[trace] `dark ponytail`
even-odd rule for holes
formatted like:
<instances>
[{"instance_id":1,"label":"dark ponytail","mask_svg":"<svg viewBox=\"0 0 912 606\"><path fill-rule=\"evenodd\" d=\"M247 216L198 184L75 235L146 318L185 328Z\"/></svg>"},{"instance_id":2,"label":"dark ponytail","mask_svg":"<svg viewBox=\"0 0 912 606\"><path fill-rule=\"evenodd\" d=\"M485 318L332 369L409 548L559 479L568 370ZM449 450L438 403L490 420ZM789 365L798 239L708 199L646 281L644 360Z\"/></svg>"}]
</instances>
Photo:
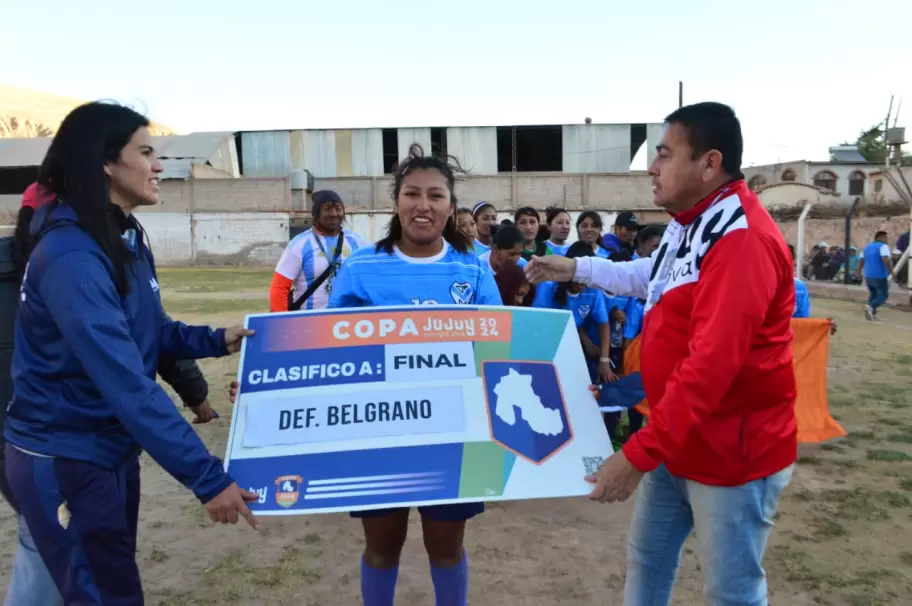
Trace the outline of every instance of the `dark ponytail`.
<instances>
[{"instance_id":1,"label":"dark ponytail","mask_svg":"<svg viewBox=\"0 0 912 606\"><path fill-rule=\"evenodd\" d=\"M455 192L456 175L467 173L453 156L425 156L422 148L418 143L414 143L410 146L408 156L393 170L393 183L391 187L391 195L394 203L398 198L405 176L413 171L433 169L438 171L445 177L451 196L451 203L455 212L457 205L457 198ZM454 214L448 218L443 231L443 238L456 250L463 253L471 252L473 244L457 227ZM377 242L375 251L379 252L383 250L389 254L393 253L393 248L401 239L403 234L402 227L398 214L394 213L387 227L387 235Z\"/></svg>"},{"instance_id":2,"label":"dark ponytail","mask_svg":"<svg viewBox=\"0 0 912 606\"><path fill-rule=\"evenodd\" d=\"M71 207L77 216L80 227L94 239L112 264L115 284L120 295L124 296L128 291L127 266L133 261L122 239L123 230L133 227L121 208L111 202L108 180L104 172L104 163L115 162L136 131L149 125L149 121L142 115L128 108L116 104L93 102L77 107L65 117L49 148L39 172L38 183Z\"/></svg>"},{"instance_id":3,"label":"dark ponytail","mask_svg":"<svg viewBox=\"0 0 912 606\"><path fill-rule=\"evenodd\" d=\"M594 256L594 252L588 244L582 241L577 241L569 247L565 255L568 258L589 257ZM567 288L572 283L566 282L564 283L559 283L554 293L553 297L554 301L562 308L567 306L567 299L568 295Z\"/></svg>"}]
</instances>

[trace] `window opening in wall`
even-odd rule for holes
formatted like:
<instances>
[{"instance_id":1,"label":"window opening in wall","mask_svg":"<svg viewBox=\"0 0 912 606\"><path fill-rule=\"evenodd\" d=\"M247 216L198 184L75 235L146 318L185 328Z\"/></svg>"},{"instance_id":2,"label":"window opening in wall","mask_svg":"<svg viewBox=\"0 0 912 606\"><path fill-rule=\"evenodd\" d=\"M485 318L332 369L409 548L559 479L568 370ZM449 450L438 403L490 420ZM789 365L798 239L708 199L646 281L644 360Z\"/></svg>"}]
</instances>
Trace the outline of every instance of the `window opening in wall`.
<instances>
[{"instance_id":1,"label":"window opening in wall","mask_svg":"<svg viewBox=\"0 0 912 606\"><path fill-rule=\"evenodd\" d=\"M860 171L853 171L849 177L849 189L848 194L851 196L864 196L864 186L866 178L865 174Z\"/></svg>"},{"instance_id":2,"label":"window opening in wall","mask_svg":"<svg viewBox=\"0 0 912 606\"><path fill-rule=\"evenodd\" d=\"M383 166L384 174L391 174L393 169L400 162L398 147L398 129L382 129Z\"/></svg>"},{"instance_id":3,"label":"window opening in wall","mask_svg":"<svg viewBox=\"0 0 912 606\"><path fill-rule=\"evenodd\" d=\"M21 195L38 177L39 168L36 166L32 167L20 167L4 168L0 169L0 195Z\"/></svg>"},{"instance_id":4,"label":"window opening in wall","mask_svg":"<svg viewBox=\"0 0 912 606\"><path fill-rule=\"evenodd\" d=\"M447 132L445 128L439 127L430 128L431 149L429 153L436 156L447 156Z\"/></svg>"},{"instance_id":5,"label":"window opening in wall","mask_svg":"<svg viewBox=\"0 0 912 606\"><path fill-rule=\"evenodd\" d=\"M748 186L751 190L755 191L759 188L767 184L767 181L765 177L761 175L756 175L750 178L748 182Z\"/></svg>"},{"instance_id":6,"label":"window opening in wall","mask_svg":"<svg viewBox=\"0 0 912 606\"><path fill-rule=\"evenodd\" d=\"M518 126L514 127L497 127L498 172L560 172L563 168L563 130L561 126Z\"/></svg>"},{"instance_id":7,"label":"window opening in wall","mask_svg":"<svg viewBox=\"0 0 912 606\"><path fill-rule=\"evenodd\" d=\"M836 175L830 171L825 170L816 173L813 179L813 185L835 192L837 179Z\"/></svg>"},{"instance_id":8,"label":"window opening in wall","mask_svg":"<svg viewBox=\"0 0 912 606\"><path fill-rule=\"evenodd\" d=\"M796 174L794 170L790 169L787 169L782 172L781 181L786 182L794 182L796 179Z\"/></svg>"},{"instance_id":9,"label":"window opening in wall","mask_svg":"<svg viewBox=\"0 0 912 606\"><path fill-rule=\"evenodd\" d=\"M641 146L646 142L647 136L647 128L646 124L631 124L630 131L630 156L629 161L632 163Z\"/></svg>"},{"instance_id":10,"label":"window opening in wall","mask_svg":"<svg viewBox=\"0 0 912 606\"><path fill-rule=\"evenodd\" d=\"M876 181L875 179L874 187L875 193L879 193L882 192L883 186L883 179L877 179Z\"/></svg>"}]
</instances>

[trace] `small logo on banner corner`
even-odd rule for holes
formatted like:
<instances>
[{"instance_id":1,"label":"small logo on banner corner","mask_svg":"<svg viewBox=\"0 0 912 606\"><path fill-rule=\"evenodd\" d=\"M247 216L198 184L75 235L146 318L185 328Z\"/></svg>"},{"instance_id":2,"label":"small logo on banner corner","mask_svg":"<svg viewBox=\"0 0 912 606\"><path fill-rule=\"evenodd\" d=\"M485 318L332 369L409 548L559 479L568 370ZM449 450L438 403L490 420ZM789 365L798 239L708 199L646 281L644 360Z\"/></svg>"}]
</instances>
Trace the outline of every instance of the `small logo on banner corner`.
<instances>
[{"instance_id":1,"label":"small logo on banner corner","mask_svg":"<svg viewBox=\"0 0 912 606\"><path fill-rule=\"evenodd\" d=\"M275 479L276 488L276 503L280 506L286 508L293 506L298 500L300 492L300 488L303 478L297 475L288 475L279 477Z\"/></svg>"}]
</instances>

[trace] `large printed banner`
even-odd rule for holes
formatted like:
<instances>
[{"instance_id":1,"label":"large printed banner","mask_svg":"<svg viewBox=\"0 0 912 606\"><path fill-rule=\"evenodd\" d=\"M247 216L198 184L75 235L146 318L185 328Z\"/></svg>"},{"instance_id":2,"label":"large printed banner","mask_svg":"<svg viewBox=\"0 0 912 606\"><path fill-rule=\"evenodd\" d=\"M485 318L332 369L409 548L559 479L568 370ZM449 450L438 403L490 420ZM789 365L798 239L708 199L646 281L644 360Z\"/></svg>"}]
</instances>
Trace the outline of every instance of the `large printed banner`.
<instances>
[{"instance_id":1,"label":"large printed banner","mask_svg":"<svg viewBox=\"0 0 912 606\"><path fill-rule=\"evenodd\" d=\"M521 308L434 305L250 315L245 324L257 333L245 341L239 368L240 391L234 412L226 455L227 469L239 485L261 496L251 507L258 515L306 514L421 505L586 495L592 488L582 479L613 451L596 403L588 390L589 376L577 332L569 312Z\"/></svg>"}]
</instances>

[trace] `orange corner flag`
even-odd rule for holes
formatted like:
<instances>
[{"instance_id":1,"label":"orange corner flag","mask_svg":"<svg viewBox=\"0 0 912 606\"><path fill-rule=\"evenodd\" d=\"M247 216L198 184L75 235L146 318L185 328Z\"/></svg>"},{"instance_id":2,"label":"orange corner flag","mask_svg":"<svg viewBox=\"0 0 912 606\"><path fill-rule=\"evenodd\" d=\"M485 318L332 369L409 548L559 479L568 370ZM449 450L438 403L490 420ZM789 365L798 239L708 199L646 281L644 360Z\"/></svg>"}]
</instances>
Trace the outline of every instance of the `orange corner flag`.
<instances>
[{"instance_id":1,"label":"orange corner flag","mask_svg":"<svg viewBox=\"0 0 912 606\"><path fill-rule=\"evenodd\" d=\"M792 318L792 325L794 334L793 352L797 386L797 396L795 410L799 443L818 443L847 435L846 431L833 419L829 411L827 395L827 367L830 321L825 319L807 318ZM638 337L626 348L624 356L624 373L628 374L640 371L640 338ZM648 417L648 401L645 400L635 407L640 412Z\"/></svg>"}]
</instances>

